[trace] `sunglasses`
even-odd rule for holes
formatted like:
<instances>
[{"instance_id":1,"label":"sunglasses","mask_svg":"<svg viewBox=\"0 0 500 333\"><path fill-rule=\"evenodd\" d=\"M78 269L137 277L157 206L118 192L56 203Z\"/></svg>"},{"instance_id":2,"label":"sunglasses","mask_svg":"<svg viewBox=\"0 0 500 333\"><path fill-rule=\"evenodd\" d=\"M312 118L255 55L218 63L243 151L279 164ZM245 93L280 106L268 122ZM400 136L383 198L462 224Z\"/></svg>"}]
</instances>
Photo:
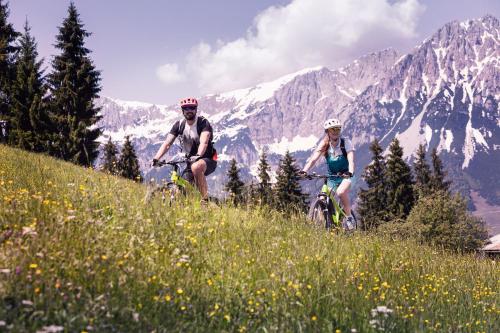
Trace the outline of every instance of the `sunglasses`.
<instances>
[{"instance_id":1,"label":"sunglasses","mask_svg":"<svg viewBox=\"0 0 500 333\"><path fill-rule=\"evenodd\" d=\"M182 107L182 110L185 111L196 111L197 109L197 107L193 106L189 106L191 107Z\"/></svg>"},{"instance_id":2,"label":"sunglasses","mask_svg":"<svg viewBox=\"0 0 500 333\"><path fill-rule=\"evenodd\" d=\"M340 127L334 127L336 128L331 128L327 129L327 132L338 133L342 130L341 129Z\"/></svg>"}]
</instances>

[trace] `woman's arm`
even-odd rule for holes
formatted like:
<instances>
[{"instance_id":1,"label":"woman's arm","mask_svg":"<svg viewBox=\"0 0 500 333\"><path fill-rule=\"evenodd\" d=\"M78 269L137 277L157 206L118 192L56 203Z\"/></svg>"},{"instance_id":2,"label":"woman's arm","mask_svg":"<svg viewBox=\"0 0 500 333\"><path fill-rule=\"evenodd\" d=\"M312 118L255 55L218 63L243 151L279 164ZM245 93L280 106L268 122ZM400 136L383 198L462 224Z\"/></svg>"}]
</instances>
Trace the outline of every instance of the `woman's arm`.
<instances>
[{"instance_id":1,"label":"woman's arm","mask_svg":"<svg viewBox=\"0 0 500 333\"><path fill-rule=\"evenodd\" d=\"M319 158L324 155L328 148L329 142L328 136L325 136L318 146L315 151L311 156L302 170L302 171L307 173L316 163Z\"/></svg>"},{"instance_id":2,"label":"woman's arm","mask_svg":"<svg viewBox=\"0 0 500 333\"><path fill-rule=\"evenodd\" d=\"M351 151L347 153L347 157L349 165L349 172L352 174L354 174L355 167L354 162L354 151Z\"/></svg>"}]
</instances>

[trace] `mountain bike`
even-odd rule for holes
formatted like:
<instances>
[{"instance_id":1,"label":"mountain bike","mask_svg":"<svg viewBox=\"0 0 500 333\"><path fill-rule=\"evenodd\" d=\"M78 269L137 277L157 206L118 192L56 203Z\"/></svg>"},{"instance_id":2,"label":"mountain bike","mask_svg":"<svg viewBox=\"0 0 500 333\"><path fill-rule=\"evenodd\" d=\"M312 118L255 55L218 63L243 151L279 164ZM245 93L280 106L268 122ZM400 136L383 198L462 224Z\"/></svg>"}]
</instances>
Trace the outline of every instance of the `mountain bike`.
<instances>
[{"instance_id":1,"label":"mountain bike","mask_svg":"<svg viewBox=\"0 0 500 333\"><path fill-rule=\"evenodd\" d=\"M308 217L316 226L328 229L328 230L333 229L341 230L350 232L358 228L357 221L353 212L352 214L354 221L354 225L352 229L348 228L345 220L346 216L341 203L336 194L336 188L328 188L327 181L330 177L339 178L344 178L341 174L326 176L328 175L306 174L303 178L308 180L317 179L323 179L324 183L320 191L312 202L308 213Z\"/></svg>"},{"instance_id":2,"label":"mountain bike","mask_svg":"<svg viewBox=\"0 0 500 333\"><path fill-rule=\"evenodd\" d=\"M180 166L182 164L187 164L190 160L186 157L178 157L173 158L169 161L159 161L156 166L161 167L167 165L173 166L170 176L170 181L164 181L159 184L154 182L150 182L146 193L145 202L149 203L156 194L161 194L162 202L164 204L168 202L169 206L171 206L179 194L186 194L187 190L192 188L192 184L187 180L181 177Z\"/></svg>"}]
</instances>

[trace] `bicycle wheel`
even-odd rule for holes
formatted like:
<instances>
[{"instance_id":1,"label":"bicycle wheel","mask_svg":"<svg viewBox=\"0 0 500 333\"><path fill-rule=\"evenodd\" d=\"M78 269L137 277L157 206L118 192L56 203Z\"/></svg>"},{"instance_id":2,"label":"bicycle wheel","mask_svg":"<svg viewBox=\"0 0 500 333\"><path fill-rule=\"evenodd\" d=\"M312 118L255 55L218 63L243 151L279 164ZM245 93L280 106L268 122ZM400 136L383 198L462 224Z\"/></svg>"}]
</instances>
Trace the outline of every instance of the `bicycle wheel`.
<instances>
[{"instance_id":1,"label":"bicycle wheel","mask_svg":"<svg viewBox=\"0 0 500 333\"><path fill-rule=\"evenodd\" d=\"M354 229L355 230L357 230L359 227L359 223L357 218L354 212L352 211L351 210L351 215L352 215L355 222Z\"/></svg>"},{"instance_id":2,"label":"bicycle wheel","mask_svg":"<svg viewBox=\"0 0 500 333\"><path fill-rule=\"evenodd\" d=\"M152 200L155 194L158 190L158 185L157 185L154 183L148 183L146 189L146 193L144 199L144 203L147 204L151 203Z\"/></svg>"},{"instance_id":3,"label":"bicycle wheel","mask_svg":"<svg viewBox=\"0 0 500 333\"><path fill-rule=\"evenodd\" d=\"M332 225L332 222L329 210L326 203L324 199L318 197L311 205L309 210L308 217L314 224L318 227L329 229Z\"/></svg>"}]
</instances>

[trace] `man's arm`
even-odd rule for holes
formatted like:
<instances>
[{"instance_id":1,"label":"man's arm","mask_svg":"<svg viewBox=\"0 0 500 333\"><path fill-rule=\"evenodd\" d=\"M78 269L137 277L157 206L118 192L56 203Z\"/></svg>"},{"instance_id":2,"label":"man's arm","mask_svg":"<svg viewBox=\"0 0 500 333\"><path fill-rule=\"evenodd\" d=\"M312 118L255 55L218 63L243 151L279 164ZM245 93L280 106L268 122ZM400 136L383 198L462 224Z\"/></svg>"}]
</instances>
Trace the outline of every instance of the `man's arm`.
<instances>
[{"instance_id":1,"label":"man's arm","mask_svg":"<svg viewBox=\"0 0 500 333\"><path fill-rule=\"evenodd\" d=\"M169 132L166 139L162 145L159 149L154 158L154 159L159 160L170 148L176 138L176 136L170 133Z\"/></svg>"},{"instance_id":2,"label":"man's arm","mask_svg":"<svg viewBox=\"0 0 500 333\"><path fill-rule=\"evenodd\" d=\"M205 153L209 143L211 135L211 132L207 131L203 131L200 135L200 142L197 153L198 156L203 156Z\"/></svg>"}]
</instances>

